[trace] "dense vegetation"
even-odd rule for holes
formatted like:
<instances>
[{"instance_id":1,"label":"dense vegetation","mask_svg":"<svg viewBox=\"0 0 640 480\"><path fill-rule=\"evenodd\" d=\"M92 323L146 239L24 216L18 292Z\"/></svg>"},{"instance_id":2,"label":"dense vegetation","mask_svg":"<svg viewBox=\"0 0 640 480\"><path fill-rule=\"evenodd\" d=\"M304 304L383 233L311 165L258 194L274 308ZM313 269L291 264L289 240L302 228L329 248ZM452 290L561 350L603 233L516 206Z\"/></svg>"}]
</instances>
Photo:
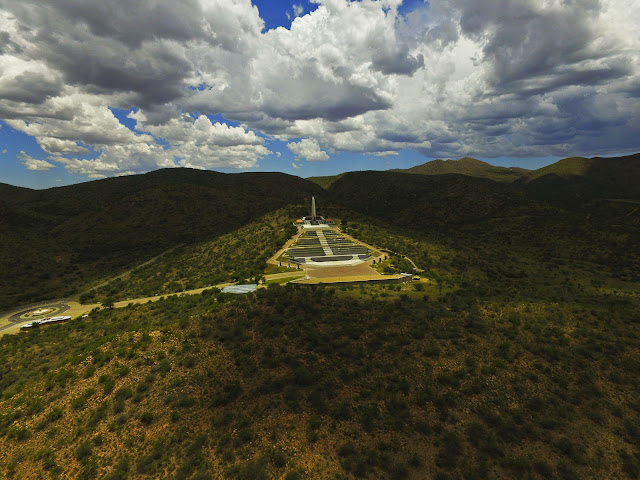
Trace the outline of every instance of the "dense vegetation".
<instances>
[{"instance_id":1,"label":"dense vegetation","mask_svg":"<svg viewBox=\"0 0 640 480\"><path fill-rule=\"evenodd\" d=\"M8 478L25 478L41 470L56 478L364 478L635 478L640 471L638 394L640 304L638 297L606 294L577 296L564 303L506 301L463 289L439 297L434 287L403 286L306 289L274 286L246 297L234 298L212 292L113 311L96 311L88 318L3 339L0 422L0 461Z\"/></svg>"},{"instance_id":2,"label":"dense vegetation","mask_svg":"<svg viewBox=\"0 0 640 480\"><path fill-rule=\"evenodd\" d=\"M509 182L527 177L530 171L525 169L514 167L497 167L473 158L466 157L459 160L434 160L418 166L407 169L395 169L390 171L427 175L458 174L486 178L497 181L502 181Z\"/></svg>"},{"instance_id":3,"label":"dense vegetation","mask_svg":"<svg viewBox=\"0 0 640 480\"><path fill-rule=\"evenodd\" d=\"M210 240L180 247L148 265L134 271L124 278L115 280L80 297L81 302L88 303L104 302L107 298L115 301L127 298L145 297L161 294L179 292L213 285L229 281L256 280L262 276L266 266L266 260L276 253L282 246L296 231L291 220L301 213L295 208L281 209L231 232Z\"/></svg>"},{"instance_id":4,"label":"dense vegetation","mask_svg":"<svg viewBox=\"0 0 640 480\"><path fill-rule=\"evenodd\" d=\"M304 198L321 191L320 187L297 177L276 173L253 173L228 175L215 172L184 169L154 171L145 175L114 178L39 191L4 186L0 190L0 232L2 239L0 251L0 310L31 301L71 295L88 286L127 270L177 245L201 242L232 231L284 206L304 203Z\"/></svg>"},{"instance_id":5,"label":"dense vegetation","mask_svg":"<svg viewBox=\"0 0 640 480\"><path fill-rule=\"evenodd\" d=\"M600 157L590 158L575 157L567 158L537 170L529 170L513 167L497 167L469 157L458 160L435 160L407 169L396 169L388 171L425 175L436 175L457 174L496 181L528 186L530 190L536 191L545 198L567 199L567 197L598 198L609 197L618 198L637 197L640 180L640 153L626 156L605 158ZM317 177L310 179L327 189L341 176Z\"/></svg>"},{"instance_id":6,"label":"dense vegetation","mask_svg":"<svg viewBox=\"0 0 640 480\"><path fill-rule=\"evenodd\" d=\"M271 285L246 296L225 295L216 290L113 310L94 310L89 317L0 338L0 478L170 479L479 478L639 478L640 461L640 192L622 188L613 196L606 179L594 180L572 159L563 167L573 172L513 183L456 175L429 176L387 172L360 172L343 175L324 193L323 213L341 220L343 229L364 241L395 253L392 262L403 271L411 270L410 257L429 281L400 285L316 288ZM120 281L97 291L96 299L172 291L211 284L225 277L246 278L260 275L266 257L289 236L291 219L301 212L294 206L239 222L231 234L191 225L201 235ZM633 179L633 165L628 163L624 174ZM31 192L15 190L16 198Z\"/></svg>"}]
</instances>

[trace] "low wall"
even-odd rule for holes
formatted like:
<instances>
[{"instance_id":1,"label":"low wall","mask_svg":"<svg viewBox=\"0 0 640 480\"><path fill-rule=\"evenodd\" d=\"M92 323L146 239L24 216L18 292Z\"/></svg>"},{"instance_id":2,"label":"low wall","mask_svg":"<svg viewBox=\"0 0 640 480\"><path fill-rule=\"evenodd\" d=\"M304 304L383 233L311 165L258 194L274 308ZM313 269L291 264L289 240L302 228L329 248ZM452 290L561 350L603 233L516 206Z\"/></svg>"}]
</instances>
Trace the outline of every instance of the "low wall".
<instances>
[{"instance_id":1,"label":"low wall","mask_svg":"<svg viewBox=\"0 0 640 480\"><path fill-rule=\"evenodd\" d=\"M306 286L331 285L364 284L386 283L397 284L408 283L412 281L412 275L407 275L407 276L387 278L383 277L378 279L365 279L359 280L355 279L345 280L331 280L325 281L319 280L313 283L306 281L303 283L293 281L289 283L297 286Z\"/></svg>"}]
</instances>

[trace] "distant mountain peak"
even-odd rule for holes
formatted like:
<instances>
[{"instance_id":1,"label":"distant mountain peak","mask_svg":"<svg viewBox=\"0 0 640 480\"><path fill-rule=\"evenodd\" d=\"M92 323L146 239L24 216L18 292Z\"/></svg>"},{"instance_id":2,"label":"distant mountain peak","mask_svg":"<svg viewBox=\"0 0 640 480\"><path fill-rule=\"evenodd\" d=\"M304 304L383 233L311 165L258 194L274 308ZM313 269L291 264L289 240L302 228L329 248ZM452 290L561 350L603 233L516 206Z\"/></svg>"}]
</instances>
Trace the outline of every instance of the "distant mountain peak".
<instances>
[{"instance_id":1,"label":"distant mountain peak","mask_svg":"<svg viewBox=\"0 0 640 480\"><path fill-rule=\"evenodd\" d=\"M445 160L439 159L427 162L421 165L407 169L395 169L391 171L416 174L429 175L458 174L483 178L499 181L504 181L509 182L517 180L525 176L529 170L518 168L511 168L494 166L486 162L470 157L464 157L458 160L449 159Z\"/></svg>"}]
</instances>

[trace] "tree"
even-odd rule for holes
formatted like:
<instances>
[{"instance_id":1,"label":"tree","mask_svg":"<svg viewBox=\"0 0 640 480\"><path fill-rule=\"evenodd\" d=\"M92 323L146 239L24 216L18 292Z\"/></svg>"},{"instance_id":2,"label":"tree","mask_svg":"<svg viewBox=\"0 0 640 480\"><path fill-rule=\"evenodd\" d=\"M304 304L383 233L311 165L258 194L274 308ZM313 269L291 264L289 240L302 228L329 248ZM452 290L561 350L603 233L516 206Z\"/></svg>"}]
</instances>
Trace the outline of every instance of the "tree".
<instances>
[{"instance_id":1,"label":"tree","mask_svg":"<svg viewBox=\"0 0 640 480\"><path fill-rule=\"evenodd\" d=\"M108 297L102 302L102 306L111 310L112 310L114 306L114 301L112 297Z\"/></svg>"}]
</instances>

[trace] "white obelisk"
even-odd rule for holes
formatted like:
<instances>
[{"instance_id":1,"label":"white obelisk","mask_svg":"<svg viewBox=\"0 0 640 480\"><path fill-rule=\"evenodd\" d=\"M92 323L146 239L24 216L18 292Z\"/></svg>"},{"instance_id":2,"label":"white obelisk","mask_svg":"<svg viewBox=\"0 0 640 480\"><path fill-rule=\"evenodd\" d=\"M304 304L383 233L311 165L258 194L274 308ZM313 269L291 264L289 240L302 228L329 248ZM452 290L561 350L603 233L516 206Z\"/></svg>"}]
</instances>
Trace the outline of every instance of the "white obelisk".
<instances>
[{"instance_id":1,"label":"white obelisk","mask_svg":"<svg viewBox=\"0 0 640 480\"><path fill-rule=\"evenodd\" d=\"M311 213L312 221L315 221L316 219L316 210L315 197L312 196L312 202Z\"/></svg>"}]
</instances>

